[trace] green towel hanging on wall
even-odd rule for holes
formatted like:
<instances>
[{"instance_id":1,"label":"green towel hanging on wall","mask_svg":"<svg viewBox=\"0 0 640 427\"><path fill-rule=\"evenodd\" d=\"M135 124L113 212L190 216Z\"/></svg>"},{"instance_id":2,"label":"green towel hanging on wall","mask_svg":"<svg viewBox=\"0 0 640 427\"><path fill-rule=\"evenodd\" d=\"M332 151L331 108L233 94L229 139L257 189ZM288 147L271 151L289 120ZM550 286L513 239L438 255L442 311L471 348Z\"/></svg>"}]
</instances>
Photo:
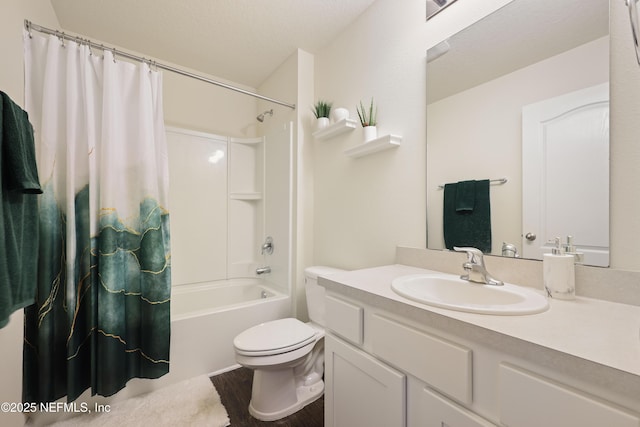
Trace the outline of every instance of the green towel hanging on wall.
<instances>
[{"instance_id":1,"label":"green towel hanging on wall","mask_svg":"<svg viewBox=\"0 0 640 427\"><path fill-rule=\"evenodd\" d=\"M38 212L36 195L42 193L39 182L35 158L35 152L32 126L26 112L11 100L8 95L0 91L0 329L8 323L10 314L35 302L38 243Z\"/></svg>"},{"instance_id":2,"label":"green towel hanging on wall","mask_svg":"<svg viewBox=\"0 0 640 427\"><path fill-rule=\"evenodd\" d=\"M491 252L491 222L489 188L490 182L488 179L477 181L467 181L445 184L444 189L443 220L443 230L446 249L451 249L455 246L464 247L475 247L485 253Z\"/></svg>"}]
</instances>

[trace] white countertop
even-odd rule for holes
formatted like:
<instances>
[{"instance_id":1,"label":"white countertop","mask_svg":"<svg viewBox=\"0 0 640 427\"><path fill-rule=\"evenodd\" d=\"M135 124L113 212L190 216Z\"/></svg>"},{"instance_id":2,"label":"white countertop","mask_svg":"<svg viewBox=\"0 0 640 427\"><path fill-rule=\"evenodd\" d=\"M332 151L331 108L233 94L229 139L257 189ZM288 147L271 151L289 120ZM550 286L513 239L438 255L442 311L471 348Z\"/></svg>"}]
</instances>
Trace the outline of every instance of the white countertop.
<instances>
[{"instance_id":1,"label":"white countertop","mask_svg":"<svg viewBox=\"0 0 640 427\"><path fill-rule=\"evenodd\" d=\"M545 312L537 314L517 316L492 315L461 312L434 307L407 299L395 293L391 288L391 281L397 277L410 274L434 273L434 271L398 264L334 274L326 278L332 283L322 282L331 290L338 290L343 286L451 318L479 327L594 362L629 373L640 376L640 307L636 306L580 297L570 301L550 299L550 308Z\"/></svg>"}]
</instances>

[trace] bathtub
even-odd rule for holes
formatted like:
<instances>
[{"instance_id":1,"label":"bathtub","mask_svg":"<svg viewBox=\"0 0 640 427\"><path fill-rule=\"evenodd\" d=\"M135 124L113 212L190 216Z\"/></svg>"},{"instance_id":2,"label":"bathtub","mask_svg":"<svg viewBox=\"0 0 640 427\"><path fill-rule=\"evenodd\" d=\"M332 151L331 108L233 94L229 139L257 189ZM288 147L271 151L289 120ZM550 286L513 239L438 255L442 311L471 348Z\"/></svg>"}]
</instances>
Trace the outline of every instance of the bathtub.
<instances>
[{"instance_id":1,"label":"bathtub","mask_svg":"<svg viewBox=\"0 0 640 427\"><path fill-rule=\"evenodd\" d=\"M175 382L198 375L224 371L236 365L233 346L233 338L247 328L268 321L290 316L291 306L290 298L262 279L244 278L189 285L175 286L172 290L171 304L172 328L170 361L171 361L169 376L176 377L170 382Z\"/></svg>"},{"instance_id":2,"label":"bathtub","mask_svg":"<svg viewBox=\"0 0 640 427\"><path fill-rule=\"evenodd\" d=\"M263 280L254 278L245 278L177 286L172 287L171 310L171 331L170 372L162 377L154 380L134 378L128 382L126 387L114 395L107 398L100 396L91 396L89 391L85 391L75 402L87 402L88 406L111 404L179 382L203 374L209 375L228 370L236 366L233 345L233 338L245 329L260 323L290 316L291 308L290 297L276 290L274 286ZM30 422L36 427L72 417L74 413L33 413ZM66 398L61 398L60 402L65 402Z\"/></svg>"},{"instance_id":3,"label":"bathtub","mask_svg":"<svg viewBox=\"0 0 640 427\"><path fill-rule=\"evenodd\" d=\"M172 321L180 321L184 319L202 316L216 312L235 310L249 306L254 306L259 303L271 303L276 300L286 299L287 297L274 289L272 285L260 279L244 278L196 284L175 286L172 290L171 305L171 311Z\"/></svg>"}]
</instances>

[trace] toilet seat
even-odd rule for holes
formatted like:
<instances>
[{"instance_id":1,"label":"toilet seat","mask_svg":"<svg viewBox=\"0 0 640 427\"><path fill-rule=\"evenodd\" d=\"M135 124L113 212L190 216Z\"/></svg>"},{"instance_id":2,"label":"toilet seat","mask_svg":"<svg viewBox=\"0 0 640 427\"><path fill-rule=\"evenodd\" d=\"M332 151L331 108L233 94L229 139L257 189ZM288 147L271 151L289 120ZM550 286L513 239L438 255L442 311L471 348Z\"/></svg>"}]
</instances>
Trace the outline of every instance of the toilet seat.
<instances>
[{"instance_id":1,"label":"toilet seat","mask_svg":"<svg viewBox=\"0 0 640 427\"><path fill-rule=\"evenodd\" d=\"M316 341L317 337L318 331L312 327L294 318L286 318L260 324L250 328L239 334L234 340L234 346L237 354L248 356L266 356L280 354L290 352L308 345Z\"/></svg>"}]
</instances>

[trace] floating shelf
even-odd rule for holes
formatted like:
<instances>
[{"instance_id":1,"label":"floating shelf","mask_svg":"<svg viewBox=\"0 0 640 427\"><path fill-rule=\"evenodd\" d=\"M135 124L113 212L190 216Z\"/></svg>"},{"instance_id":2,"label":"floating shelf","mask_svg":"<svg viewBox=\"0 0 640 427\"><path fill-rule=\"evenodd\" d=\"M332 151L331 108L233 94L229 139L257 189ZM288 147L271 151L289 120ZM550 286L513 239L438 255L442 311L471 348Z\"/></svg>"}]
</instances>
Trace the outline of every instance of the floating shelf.
<instances>
[{"instance_id":1,"label":"floating shelf","mask_svg":"<svg viewBox=\"0 0 640 427\"><path fill-rule=\"evenodd\" d=\"M233 200L261 200L262 198L262 193L258 192L231 192L233 193L229 193L229 198Z\"/></svg>"},{"instance_id":2,"label":"floating shelf","mask_svg":"<svg viewBox=\"0 0 640 427\"><path fill-rule=\"evenodd\" d=\"M356 158L375 153L381 151L398 147L402 141L402 137L397 135L387 135L352 148L345 151L345 154L351 157Z\"/></svg>"},{"instance_id":3,"label":"floating shelf","mask_svg":"<svg viewBox=\"0 0 640 427\"><path fill-rule=\"evenodd\" d=\"M343 133L349 132L356 128L358 122L355 120L346 118L348 119L343 119L337 122L322 129L318 130L312 134L316 139L322 140L332 138Z\"/></svg>"}]
</instances>

